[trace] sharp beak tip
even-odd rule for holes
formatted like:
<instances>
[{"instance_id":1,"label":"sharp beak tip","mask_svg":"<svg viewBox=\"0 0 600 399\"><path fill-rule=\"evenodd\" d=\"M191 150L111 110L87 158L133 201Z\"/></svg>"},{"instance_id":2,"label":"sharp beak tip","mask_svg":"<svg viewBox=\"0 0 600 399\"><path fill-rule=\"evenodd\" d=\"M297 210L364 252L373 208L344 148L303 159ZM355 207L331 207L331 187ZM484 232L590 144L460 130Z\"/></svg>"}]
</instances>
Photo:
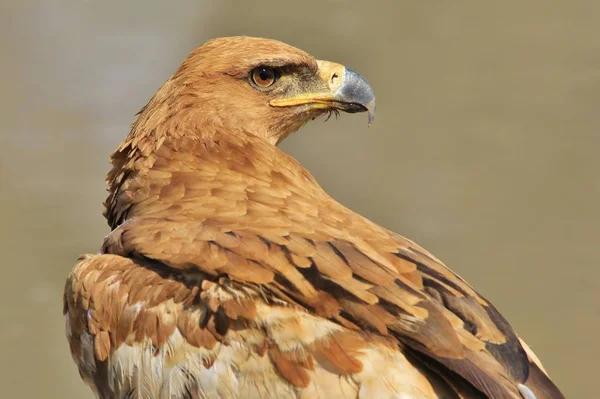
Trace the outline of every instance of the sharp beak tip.
<instances>
[{"instance_id":1,"label":"sharp beak tip","mask_svg":"<svg viewBox=\"0 0 600 399\"><path fill-rule=\"evenodd\" d=\"M359 105L362 108L361 111L367 111L368 115L368 126L371 126L375 118L375 111L376 107L375 102L375 97L372 88L365 78L351 69L345 68L344 78L334 97L339 101L343 103ZM355 108L352 112L357 112Z\"/></svg>"},{"instance_id":2,"label":"sharp beak tip","mask_svg":"<svg viewBox=\"0 0 600 399\"><path fill-rule=\"evenodd\" d=\"M375 100L373 99L372 101L365 106L367 110L368 114L368 127L370 127L374 121L375 117L375 112L376 108L375 104Z\"/></svg>"}]
</instances>

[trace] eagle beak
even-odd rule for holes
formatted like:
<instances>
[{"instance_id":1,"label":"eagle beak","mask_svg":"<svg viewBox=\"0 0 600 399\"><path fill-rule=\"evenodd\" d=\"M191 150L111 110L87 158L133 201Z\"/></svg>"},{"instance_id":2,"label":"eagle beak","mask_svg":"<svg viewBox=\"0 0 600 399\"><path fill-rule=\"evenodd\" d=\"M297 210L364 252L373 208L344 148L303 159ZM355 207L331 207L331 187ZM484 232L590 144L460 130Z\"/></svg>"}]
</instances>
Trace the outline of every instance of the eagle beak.
<instances>
[{"instance_id":1,"label":"eagle beak","mask_svg":"<svg viewBox=\"0 0 600 399\"><path fill-rule=\"evenodd\" d=\"M310 105L312 109L339 110L350 113L363 112L368 112L368 124L371 125L375 116L375 97L372 89L368 82L358 73L340 64L326 61L317 61L318 65L318 74L325 84L326 89L315 92L309 92L282 99L274 99L270 101L270 106L281 107L285 107L303 105Z\"/></svg>"}]
</instances>

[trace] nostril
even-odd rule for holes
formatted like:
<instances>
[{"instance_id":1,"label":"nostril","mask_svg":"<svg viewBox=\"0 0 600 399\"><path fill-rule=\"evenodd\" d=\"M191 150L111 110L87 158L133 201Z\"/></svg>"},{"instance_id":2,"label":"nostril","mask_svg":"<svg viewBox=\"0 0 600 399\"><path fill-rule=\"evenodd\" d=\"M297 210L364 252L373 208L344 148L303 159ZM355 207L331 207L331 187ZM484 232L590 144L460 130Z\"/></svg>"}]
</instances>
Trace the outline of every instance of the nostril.
<instances>
[{"instance_id":1,"label":"nostril","mask_svg":"<svg viewBox=\"0 0 600 399\"><path fill-rule=\"evenodd\" d=\"M336 80L339 76L337 72L334 72L331 77L330 82L332 84L334 84Z\"/></svg>"}]
</instances>

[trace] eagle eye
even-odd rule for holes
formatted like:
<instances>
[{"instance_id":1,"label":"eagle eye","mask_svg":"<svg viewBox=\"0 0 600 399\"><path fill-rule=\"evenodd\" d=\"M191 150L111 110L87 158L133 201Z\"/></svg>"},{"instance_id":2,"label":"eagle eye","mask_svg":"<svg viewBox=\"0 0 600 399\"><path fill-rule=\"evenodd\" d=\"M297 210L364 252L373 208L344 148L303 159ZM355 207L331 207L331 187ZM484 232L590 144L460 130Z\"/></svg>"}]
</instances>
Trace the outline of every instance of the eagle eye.
<instances>
[{"instance_id":1,"label":"eagle eye","mask_svg":"<svg viewBox=\"0 0 600 399\"><path fill-rule=\"evenodd\" d=\"M273 68L265 66L259 66L251 71L250 75L252 82L259 88L266 88L272 86L277 80L279 76L278 72Z\"/></svg>"}]
</instances>

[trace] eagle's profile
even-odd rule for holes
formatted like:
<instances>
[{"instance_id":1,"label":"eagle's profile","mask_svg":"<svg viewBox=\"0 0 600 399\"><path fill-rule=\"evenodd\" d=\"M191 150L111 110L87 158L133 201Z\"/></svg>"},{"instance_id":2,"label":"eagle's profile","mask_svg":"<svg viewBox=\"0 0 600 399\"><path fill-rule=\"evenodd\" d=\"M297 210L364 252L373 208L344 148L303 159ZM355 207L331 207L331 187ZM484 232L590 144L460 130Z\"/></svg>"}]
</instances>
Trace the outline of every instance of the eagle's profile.
<instances>
[{"instance_id":1,"label":"eagle's profile","mask_svg":"<svg viewBox=\"0 0 600 399\"><path fill-rule=\"evenodd\" d=\"M334 201L298 162L277 148L277 143L322 113L368 111L371 121L375 107L374 94L363 76L341 65L316 59L304 52L277 41L246 37L213 39L194 51L141 111L128 136L113 155L105 214L112 230L103 243L99 254L83 255L66 282L64 306L69 346L82 377L99 398L538 398L563 398L536 358L494 306L436 258L410 240L373 223Z\"/></svg>"}]
</instances>

